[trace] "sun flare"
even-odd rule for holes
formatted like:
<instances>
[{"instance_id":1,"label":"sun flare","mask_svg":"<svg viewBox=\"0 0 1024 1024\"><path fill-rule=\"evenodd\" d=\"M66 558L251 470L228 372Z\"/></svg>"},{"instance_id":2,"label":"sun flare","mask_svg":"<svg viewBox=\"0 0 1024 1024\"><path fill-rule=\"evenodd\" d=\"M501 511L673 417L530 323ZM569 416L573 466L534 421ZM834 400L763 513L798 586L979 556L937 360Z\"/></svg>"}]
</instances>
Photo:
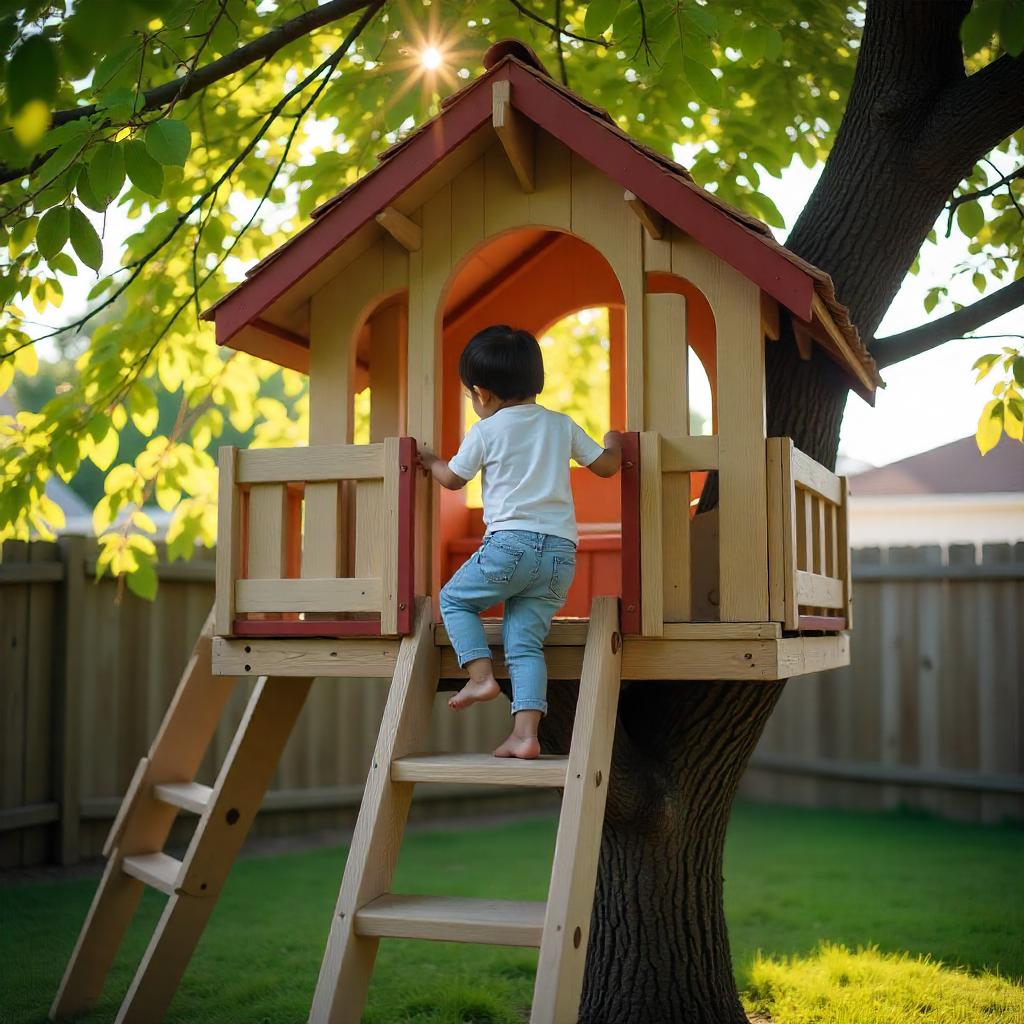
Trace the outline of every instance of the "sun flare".
<instances>
[{"instance_id":1,"label":"sun flare","mask_svg":"<svg viewBox=\"0 0 1024 1024\"><path fill-rule=\"evenodd\" d=\"M437 70L443 64L443 56L440 50L434 46L428 46L421 51L420 57L420 61L422 65L426 70L431 71Z\"/></svg>"}]
</instances>

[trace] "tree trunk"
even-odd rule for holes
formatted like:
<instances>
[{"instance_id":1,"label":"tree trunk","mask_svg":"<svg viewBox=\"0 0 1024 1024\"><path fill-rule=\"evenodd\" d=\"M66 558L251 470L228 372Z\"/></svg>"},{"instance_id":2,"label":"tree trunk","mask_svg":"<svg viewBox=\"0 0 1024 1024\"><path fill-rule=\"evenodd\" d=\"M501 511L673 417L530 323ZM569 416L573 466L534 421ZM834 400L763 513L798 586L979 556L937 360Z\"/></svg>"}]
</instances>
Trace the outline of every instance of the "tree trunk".
<instances>
[{"instance_id":1,"label":"tree trunk","mask_svg":"<svg viewBox=\"0 0 1024 1024\"><path fill-rule=\"evenodd\" d=\"M732 970L723 903L722 852L730 810L739 781L785 683L676 682L623 684L580 1019L581 1024L740 1024L745 1021ZM953 189L982 154L951 146L945 162L935 161L933 146L927 168L914 159L915 136L942 95L964 78L958 27L971 4L960 1L887 0L870 3L850 102L824 173L788 241L791 249L832 273L838 293L864 337L870 338ZM768 344L766 375L768 435L789 435L800 448L829 467L834 466L848 385L841 371L816 348L810 361L800 360L787 322L781 342ZM551 712L541 727L545 749L565 751L572 718L572 694L560 688L552 691Z\"/></svg>"}]
</instances>

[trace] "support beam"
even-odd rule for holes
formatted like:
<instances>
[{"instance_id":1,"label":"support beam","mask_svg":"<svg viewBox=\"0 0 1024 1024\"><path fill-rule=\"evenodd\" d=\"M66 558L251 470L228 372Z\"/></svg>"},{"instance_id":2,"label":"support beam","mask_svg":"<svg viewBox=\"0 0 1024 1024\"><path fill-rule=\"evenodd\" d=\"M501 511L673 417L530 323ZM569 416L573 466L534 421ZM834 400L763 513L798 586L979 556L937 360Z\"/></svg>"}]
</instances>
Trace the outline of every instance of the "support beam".
<instances>
[{"instance_id":1,"label":"support beam","mask_svg":"<svg viewBox=\"0 0 1024 1024\"><path fill-rule=\"evenodd\" d=\"M794 337L801 361L810 361L812 354L812 349L814 340L810 332L799 323L794 320L793 325Z\"/></svg>"},{"instance_id":2,"label":"support beam","mask_svg":"<svg viewBox=\"0 0 1024 1024\"><path fill-rule=\"evenodd\" d=\"M513 108L511 102L511 83L507 80L498 80L492 84L492 125L523 191L528 194L534 192L534 137L532 125Z\"/></svg>"},{"instance_id":3,"label":"support beam","mask_svg":"<svg viewBox=\"0 0 1024 1024\"><path fill-rule=\"evenodd\" d=\"M664 231L664 218L641 200L633 193L627 190L624 194L624 200L640 221L650 237L656 240L662 239Z\"/></svg>"},{"instance_id":4,"label":"support beam","mask_svg":"<svg viewBox=\"0 0 1024 1024\"><path fill-rule=\"evenodd\" d=\"M376 222L394 238L405 250L412 252L420 249L422 242L422 232L420 226L394 208L389 206L380 211L375 218Z\"/></svg>"},{"instance_id":5,"label":"support beam","mask_svg":"<svg viewBox=\"0 0 1024 1024\"><path fill-rule=\"evenodd\" d=\"M764 291L761 291L761 316L762 332L768 340L776 341L780 340L780 315L778 302Z\"/></svg>"}]
</instances>

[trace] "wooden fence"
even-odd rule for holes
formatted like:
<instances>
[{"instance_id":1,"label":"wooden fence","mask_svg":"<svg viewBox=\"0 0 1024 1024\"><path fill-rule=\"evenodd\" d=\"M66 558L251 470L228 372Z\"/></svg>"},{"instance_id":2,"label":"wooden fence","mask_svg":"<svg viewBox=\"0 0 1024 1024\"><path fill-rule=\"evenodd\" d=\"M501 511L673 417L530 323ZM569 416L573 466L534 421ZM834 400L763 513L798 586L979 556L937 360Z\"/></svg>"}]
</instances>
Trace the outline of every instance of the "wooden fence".
<instances>
[{"instance_id":1,"label":"wooden fence","mask_svg":"<svg viewBox=\"0 0 1024 1024\"><path fill-rule=\"evenodd\" d=\"M855 551L853 667L790 682L757 752L743 789L752 798L811 804L874 808L910 805L973 820L1024 819L1024 694L1021 687L1024 668L1024 546L992 545L976 565L973 547L953 547L946 563L939 548ZM119 604L114 580L93 581L95 547L81 538L67 537L56 544L7 542L0 565L0 867L75 860L97 854L136 764L155 733L199 629L213 602L213 554L160 567L160 593L152 604L126 593ZM263 834L295 834L353 821L387 691L381 680L320 680L287 747L255 830ZM504 736L509 714L504 700L455 716L439 700L433 740L438 750L488 750ZM416 813L426 815L557 804L554 794L453 787L423 787ZM208 783L225 752L250 688L241 683L199 778Z\"/></svg>"},{"instance_id":2,"label":"wooden fence","mask_svg":"<svg viewBox=\"0 0 1024 1024\"><path fill-rule=\"evenodd\" d=\"M974 545L858 549L853 552L854 601L850 667L823 674L799 677L788 684L755 753L740 793L750 798L807 805L876 809L904 806L959 819L981 821L1024 820L1024 544L985 544L978 562Z\"/></svg>"}]
</instances>

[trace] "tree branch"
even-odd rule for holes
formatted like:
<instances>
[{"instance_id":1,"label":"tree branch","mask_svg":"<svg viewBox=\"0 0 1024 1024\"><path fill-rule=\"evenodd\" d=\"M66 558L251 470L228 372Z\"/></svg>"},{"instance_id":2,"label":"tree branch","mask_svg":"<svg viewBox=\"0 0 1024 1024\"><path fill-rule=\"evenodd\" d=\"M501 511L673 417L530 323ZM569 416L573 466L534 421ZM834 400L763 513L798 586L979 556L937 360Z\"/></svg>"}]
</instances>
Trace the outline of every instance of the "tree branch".
<instances>
[{"instance_id":1,"label":"tree branch","mask_svg":"<svg viewBox=\"0 0 1024 1024\"><path fill-rule=\"evenodd\" d=\"M984 188L962 194L951 198L948 208L952 212L963 203L976 200L992 194L1004 185L1024 176L1024 167L1021 167L997 180Z\"/></svg>"},{"instance_id":2,"label":"tree branch","mask_svg":"<svg viewBox=\"0 0 1024 1024\"><path fill-rule=\"evenodd\" d=\"M1012 189L1012 182L1019 178L1024 178L1024 166L1000 178L995 182L983 188L952 197L947 206L948 215L945 235L946 239L951 236L953 221L956 210L965 203L978 200L992 194L1005 185L1009 196L1014 205L1024 218L1024 213L1018 203ZM990 161L986 161L990 166L994 166Z\"/></svg>"},{"instance_id":3,"label":"tree branch","mask_svg":"<svg viewBox=\"0 0 1024 1024\"><path fill-rule=\"evenodd\" d=\"M222 57L189 74L185 80L175 79L148 90L144 94L144 103L139 113L155 110L186 99L197 92L259 60L265 60L289 43L327 24L368 6L369 0L331 0L296 17ZM49 157L50 153L39 153L28 167L12 168L0 165L0 183L5 183L32 173ZM52 127L95 114L98 109L95 103L55 112L52 119Z\"/></svg>"},{"instance_id":4,"label":"tree branch","mask_svg":"<svg viewBox=\"0 0 1024 1024\"><path fill-rule=\"evenodd\" d=\"M929 140L921 155L944 154L946 162L950 162L950 152L957 154L965 166L971 166L1015 131L1024 126L1024 54L1014 57L1004 54L975 73L955 83L944 91L935 104L921 138Z\"/></svg>"},{"instance_id":5,"label":"tree branch","mask_svg":"<svg viewBox=\"0 0 1024 1024\"><path fill-rule=\"evenodd\" d=\"M529 9L519 0L509 0L513 7L527 18L549 29L559 37L565 37L607 48L609 43L602 38L593 38L577 34L555 23L549 21Z\"/></svg>"},{"instance_id":6,"label":"tree branch","mask_svg":"<svg viewBox=\"0 0 1024 1024\"><path fill-rule=\"evenodd\" d=\"M888 337L876 339L869 347L880 369L886 367L931 350L949 341L964 337L966 333L1024 304L1024 277L969 305L921 326Z\"/></svg>"}]
</instances>

